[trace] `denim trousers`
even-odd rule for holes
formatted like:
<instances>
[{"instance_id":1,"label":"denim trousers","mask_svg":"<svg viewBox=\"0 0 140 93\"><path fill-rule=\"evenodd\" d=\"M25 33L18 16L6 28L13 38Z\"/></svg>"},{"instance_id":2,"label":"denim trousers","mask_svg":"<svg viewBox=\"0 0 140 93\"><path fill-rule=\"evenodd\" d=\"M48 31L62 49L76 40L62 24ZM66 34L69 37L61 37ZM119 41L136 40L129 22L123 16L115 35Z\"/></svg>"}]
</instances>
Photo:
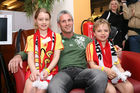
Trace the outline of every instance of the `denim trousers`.
<instances>
[{"instance_id":1,"label":"denim trousers","mask_svg":"<svg viewBox=\"0 0 140 93\"><path fill-rule=\"evenodd\" d=\"M53 78L50 82L47 90L47 93L68 93L74 88L85 88L85 93L104 93L107 85L107 75L103 71L95 69L85 69L77 67L70 67L66 68L58 72Z\"/></svg>"},{"instance_id":2,"label":"denim trousers","mask_svg":"<svg viewBox=\"0 0 140 93\"><path fill-rule=\"evenodd\" d=\"M129 50L131 51L140 53L140 35L135 35L137 36L130 36L128 37L129 45Z\"/></svg>"}]
</instances>

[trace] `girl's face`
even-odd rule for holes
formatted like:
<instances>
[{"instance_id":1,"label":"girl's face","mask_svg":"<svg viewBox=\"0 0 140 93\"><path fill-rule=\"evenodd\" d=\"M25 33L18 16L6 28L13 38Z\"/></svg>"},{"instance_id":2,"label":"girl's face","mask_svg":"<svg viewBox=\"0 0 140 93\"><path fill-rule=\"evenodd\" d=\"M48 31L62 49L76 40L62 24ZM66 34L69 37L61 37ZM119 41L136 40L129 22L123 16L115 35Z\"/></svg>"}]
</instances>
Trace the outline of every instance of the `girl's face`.
<instances>
[{"instance_id":1,"label":"girl's face","mask_svg":"<svg viewBox=\"0 0 140 93\"><path fill-rule=\"evenodd\" d=\"M118 8L117 2L115 1L111 1L111 9L116 11Z\"/></svg>"},{"instance_id":2,"label":"girl's face","mask_svg":"<svg viewBox=\"0 0 140 93\"><path fill-rule=\"evenodd\" d=\"M42 12L40 12L37 18L36 20L35 18L35 21L37 25L39 30L44 31L46 31L50 24L50 19L49 14Z\"/></svg>"},{"instance_id":3,"label":"girl's face","mask_svg":"<svg viewBox=\"0 0 140 93\"><path fill-rule=\"evenodd\" d=\"M109 28L107 24L102 24L98 26L97 26L95 30L94 35L96 38L97 39L101 41L102 42L106 42L107 38L108 39L110 31L109 32Z\"/></svg>"}]
</instances>

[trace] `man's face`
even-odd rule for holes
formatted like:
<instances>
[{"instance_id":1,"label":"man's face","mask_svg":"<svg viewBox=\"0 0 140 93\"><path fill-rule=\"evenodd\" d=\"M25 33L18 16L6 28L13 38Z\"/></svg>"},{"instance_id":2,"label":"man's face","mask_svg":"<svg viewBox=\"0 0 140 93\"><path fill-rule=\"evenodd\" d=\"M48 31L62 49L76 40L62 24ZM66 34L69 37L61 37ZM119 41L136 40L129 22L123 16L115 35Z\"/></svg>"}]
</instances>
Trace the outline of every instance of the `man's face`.
<instances>
[{"instance_id":1,"label":"man's face","mask_svg":"<svg viewBox=\"0 0 140 93\"><path fill-rule=\"evenodd\" d=\"M60 16L60 20L58 24L58 25L60 28L63 34L64 33L69 33L73 32L73 22L72 17L68 14L64 14Z\"/></svg>"}]
</instances>

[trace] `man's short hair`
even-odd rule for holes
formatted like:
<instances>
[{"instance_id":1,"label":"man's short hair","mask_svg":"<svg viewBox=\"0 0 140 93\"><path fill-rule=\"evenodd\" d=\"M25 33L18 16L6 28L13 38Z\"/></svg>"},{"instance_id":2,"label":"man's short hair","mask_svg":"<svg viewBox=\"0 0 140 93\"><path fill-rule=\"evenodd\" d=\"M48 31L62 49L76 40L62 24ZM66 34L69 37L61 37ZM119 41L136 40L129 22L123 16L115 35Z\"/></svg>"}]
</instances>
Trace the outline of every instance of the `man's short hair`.
<instances>
[{"instance_id":1,"label":"man's short hair","mask_svg":"<svg viewBox=\"0 0 140 93\"><path fill-rule=\"evenodd\" d=\"M73 18L70 12L66 10L62 10L58 15L57 18L57 22L58 24L60 20L60 16L62 16L64 14L69 14L72 18L73 21Z\"/></svg>"}]
</instances>

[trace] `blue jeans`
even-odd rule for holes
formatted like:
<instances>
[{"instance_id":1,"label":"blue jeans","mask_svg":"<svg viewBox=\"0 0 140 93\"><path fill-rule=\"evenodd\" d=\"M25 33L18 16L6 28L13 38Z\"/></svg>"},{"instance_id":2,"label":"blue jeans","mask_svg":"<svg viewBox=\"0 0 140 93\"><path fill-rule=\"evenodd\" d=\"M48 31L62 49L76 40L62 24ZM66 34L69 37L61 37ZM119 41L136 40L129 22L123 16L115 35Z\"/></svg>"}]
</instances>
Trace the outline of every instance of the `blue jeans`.
<instances>
[{"instance_id":1,"label":"blue jeans","mask_svg":"<svg viewBox=\"0 0 140 93\"><path fill-rule=\"evenodd\" d=\"M137 36L130 36L128 37L129 45L129 50L131 51L140 53L140 35L135 35Z\"/></svg>"},{"instance_id":2,"label":"blue jeans","mask_svg":"<svg viewBox=\"0 0 140 93\"><path fill-rule=\"evenodd\" d=\"M85 93L104 93L107 85L107 74L106 76L105 72L95 69L84 69L76 67L69 67L67 68L62 70L56 74L50 82L47 90L47 93L68 93L74 88L85 88Z\"/></svg>"}]
</instances>

